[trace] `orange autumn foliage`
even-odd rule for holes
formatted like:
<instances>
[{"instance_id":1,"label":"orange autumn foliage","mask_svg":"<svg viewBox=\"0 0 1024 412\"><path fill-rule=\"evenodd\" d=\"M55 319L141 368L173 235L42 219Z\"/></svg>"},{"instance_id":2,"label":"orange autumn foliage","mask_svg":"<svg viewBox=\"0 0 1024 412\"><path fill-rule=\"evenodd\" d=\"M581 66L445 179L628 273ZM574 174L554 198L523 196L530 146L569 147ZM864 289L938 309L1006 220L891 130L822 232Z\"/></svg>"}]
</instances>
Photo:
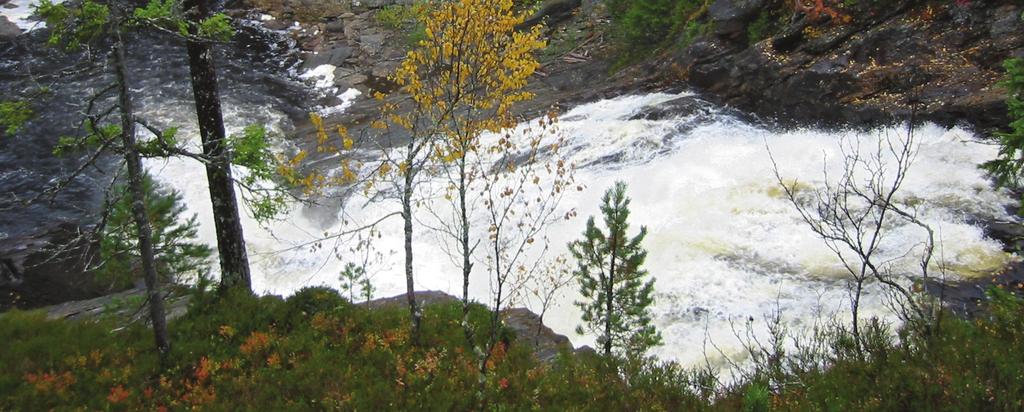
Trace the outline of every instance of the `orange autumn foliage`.
<instances>
[{"instance_id":1,"label":"orange autumn foliage","mask_svg":"<svg viewBox=\"0 0 1024 412\"><path fill-rule=\"evenodd\" d=\"M240 350L243 354L250 355L254 353L260 352L268 348L271 343L271 335L261 332L253 332L240 347Z\"/></svg>"},{"instance_id":2,"label":"orange autumn foliage","mask_svg":"<svg viewBox=\"0 0 1024 412\"><path fill-rule=\"evenodd\" d=\"M130 390L126 390L122 385L118 385L111 388L110 394L107 396L107 400L112 403L116 404L122 402L130 396L131 392Z\"/></svg>"},{"instance_id":3,"label":"orange autumn foliage","mask_svg":"<svg viewBox=\"0 0 1024 412\"><path fill-rule=\"evenodd\" d=\"M25 374L24 378L26 382L33 385L36 391L42 393L62 393L70 386L76 382L76 378L68 370L60 373L53 373L45 372L40 374L30 373Z\"/></svg>"},{"instance_id":4,"label":"orange autumn foliage","mask_svg":"<svg viewBox=\"0 0 1024 412\"><path fill-rule=\"evenodd\" d=\"M794 11L805 13L811 21L817 21L826 15L834 20L839 19L840 15L836 10L824 4L824 0L794 0Z\"/></svg>"}]
</instances>

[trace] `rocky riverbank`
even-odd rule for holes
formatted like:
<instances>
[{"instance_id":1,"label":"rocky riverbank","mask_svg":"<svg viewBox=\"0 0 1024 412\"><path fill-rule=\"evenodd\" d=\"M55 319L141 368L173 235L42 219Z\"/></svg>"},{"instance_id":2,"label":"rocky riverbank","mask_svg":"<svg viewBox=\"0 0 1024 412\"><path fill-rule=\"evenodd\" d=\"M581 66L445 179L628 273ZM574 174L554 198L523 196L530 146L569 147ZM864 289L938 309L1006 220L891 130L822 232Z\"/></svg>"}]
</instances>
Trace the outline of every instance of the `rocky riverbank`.
<instances>
[{"instance_id":1,"label":"rocky riverbank","mask_svg":"<svg viewBox=\"0 0 1024 412\"><path fill-rule=\"evenodd\" d=\"M1007 127L1005 92L998 84L1003 77L1002 62L1009 57L1024 57L1024 25L1021 21L1022 6L1012 1L932 2L905 0L865 3L840 11L844 24L827 19L813 20L807 15L795 15L772 36L750 44L748 29L766 0L713 1L707 12L713 33L678 51L666 53L667 60L650 63L649 68L672 73L664 82L682 82L704 91L709 98L774 120L785 125L805 125L810 124L863 126L907 119L911 111L919 112L919 118L945 124L966 123L984 132Z\"/></svg>"},{"instance_id":2,"label":"rocky riverbank","mask_svg":"<svg viewBox=\"0 0 1024 412\"><path fill-rule=\"evenodd\" d=\"M795 13L789 3L766 0L710 0L698 20L705 29L700 36L678 35L650 54L625 60L629 48L616 41L604 2L593 0L546 0L527 24L546 22L549 46L541 58L543 65L531 87L537 98L518 109L525 115L536 115L551 108L563 109L571 105L617 95L662 90L695 89L712 102L732 107L783 127L870 127L910 119L933 121L945 125L964 124L984 134L1007 126L1002 63L1006 58L1024 56L1024 7L1012 1L932 2L909 0L870 2L841 8L835 18L811 18L807 13ZM407 26L387 26L381 16L412 3L402 0L383 0L343 6L317 18L301 0L286 0L270 6L255 0L253 5L265 7L264 25L270 28L290 27L305 56L303 71L331 64L333 85L342 90L351 86L363 92L392 90L386 78L409 46ZM358 99L345 116L328 120L359 130L377 110L372 99ZM774 20L761 39L753 38L752 25L769 11ZM297 136L311 135L313 130L300 128Z\"/></svg>"},{"instance_id":3,"label":"rocky riverbank","mask_svg":"<svg viewBox=\"0 0 1024 412\"><path fill-rule=\"evenodd\" d=\"M134 322L147 321L145 290L141 288L137 288L91 299L71 301L41 308L49 319L63 319L71 321L88 321L103 318L113 318L121 320L126 325ZM568 337L556 333L542 323L538 315L525 308L510 308L504 310L502 318L505 325L515 333L521 343L533 349L534 354L540 361L551 361L563 350L574 350ZM165 305L168 320L172 320L187 314L191 296L185 291L168 290L166 294ZM420 291L415 293L417 301L422 305L447 304L460 301L458 298L439 291ZM361 304L371 308L380 308L407 305L406 294L374 299ZM589 347L582 347L577 351L590 351Z\"/></svg>"}]
</instances>

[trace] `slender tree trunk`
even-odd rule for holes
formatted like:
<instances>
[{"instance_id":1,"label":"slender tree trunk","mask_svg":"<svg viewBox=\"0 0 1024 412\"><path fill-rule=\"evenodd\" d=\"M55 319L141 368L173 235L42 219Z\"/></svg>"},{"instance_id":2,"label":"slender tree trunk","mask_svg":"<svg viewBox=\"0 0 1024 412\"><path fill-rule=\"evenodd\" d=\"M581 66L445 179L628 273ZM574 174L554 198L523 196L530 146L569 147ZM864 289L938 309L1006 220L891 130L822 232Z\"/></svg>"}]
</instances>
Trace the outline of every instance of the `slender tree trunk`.
<instances>
[{"instance_id":1,"label":"slender tree trunk","mask_svg":"<svg viewBox=\"0 0 1024 412\"><path fill-rule=\"evenodd\" d=\"M413 341L418 344L419 343L420 333L421 314L416 302L413 272L413 252L412 247L413 225L413 218L411 204L414 177L413 162L415 158L414 143L409 143L409 156L407 156L407 162L408 166L405 175L402 199L404 226L405 269L407 288L407 297L413 328Z\"/></svg>"},{"instance_id":2,"label":"slender tree trunk","mask_svg":"<svg viewBox=\"0 0 1024 412\"><path fill-rule=\"evenodd\" d=\"M462 303L463 315L462 323L466 340L468 345L473 346L473 332L469 323L469 292L470 276L472 268L472 264L470 260L469 231L469 224L467 204L466 159L464 150L459 162L459 202L461 222L461 234L460 245L462 250L463 264L462 263L463 289Z\"/></svg>"},{"instance_id":3,"label":"slender tree trunk","mask_svg":"<svg viewBox=\"0 0 1024 412\"><path fill-rule=\"evenodd\" d=\"M617 233L609 233L611 240L611 255L610 266L606 288L606 307L604 351L606 357L610 357L612 352L612 325L614 293L614 282L616 266L616 253L617 247L616 243Z\"/></svg>"},{"instance_id":4,"label":"slender tree trunk","mask_svg":"<svg viewBox=\"0 0 1024 412\"><path fill-rule=\"evenodd\" d=\"M862 274L856 281L855 293L851 303L852 319L852 331L855 342L857 352L860 353L862 343L859 326L859 309L865 278L862 271Z\"/></svg>"},{"instance_id":5,"label":"slender tree trunk","mask_svg":"<svg viewBox=\"0 0 1024 412\"><path fill-rule=\"evenodd\" d=\"M211 159L206 168L216 230L221 271L221 290L236 289L251 291L251 278L246 249L230 166L230 162L224 151L225 132L212 49L209 43L188 40L187 45L192 84L200 133L203 145L203 153ZM185 6L191 19L195 24L211 15L207 0L185 0ZM192 25L191 34L197 34L196 26Z\"/></svg>"},{"instance_id":6,"label":"slender tree trunk","mask_svg":"<svg viewBox=\"0 0 1024 412\"><path fill-rule=\"evenodd\" d=\"M497 333L500 322L501 303L503 296L503 287L507 278L507 273L502 270L500 243L500 226L494 234L494 267L497 285L496 295L494 301L494 305L491 311L490 325L487 343L485 349L485 353L480 366L481 375L486 373L486 364L490 357L497 342Z\"/></svg>"},{"instance_id":7,"label":"slender tree trunk","mask_svg":"<svg viewBox=\"0 0 1024 412\"><path fill-rule=\"evenodd\" d=\"M138 241L149 306L150 317L153 328L156 346L161 358L164 359L170 348L162 297L160 293L155 261L151 227L146 213L142 183L143 175L140 157L136 149L134 113L128 87L128 81L125 63L124 46L119 27L115 26L114 65L118 85L123 145L127 165L132 214L138 233Z\"/></svg>"}]
</instances>

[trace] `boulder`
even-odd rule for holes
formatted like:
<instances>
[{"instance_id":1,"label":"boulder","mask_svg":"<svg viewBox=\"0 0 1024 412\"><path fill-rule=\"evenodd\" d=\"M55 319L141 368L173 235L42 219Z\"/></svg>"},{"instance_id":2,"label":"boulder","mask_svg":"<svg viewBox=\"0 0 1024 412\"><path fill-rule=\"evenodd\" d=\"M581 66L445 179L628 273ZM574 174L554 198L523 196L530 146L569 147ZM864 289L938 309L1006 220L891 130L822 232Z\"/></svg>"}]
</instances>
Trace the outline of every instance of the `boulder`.
<instances>
[{"instance_id":1,"label":"boulder","mask_svg":"<svg viewBox=\"0 0 1024 412\"><path fill-rule=\"evenodd\" d=\"M375 77L386 78L392 74L396 70L399 65L399 61L386 61L375 64L371 70L371 75Z\"/></svg>"},{"instance_id":2,"label":"boulder","mask_svg":"<svg viewBox=\"0 0 1024 412\"><path fill-rule=\"evenodd\" d=\"M292 26L293 23L291 21L284 19L273 19L271 20L263 21L262 24L266 29L279 31L281 30L285 30Z\"/></svg>"},{"instance_id":3,"label":"boulder","mask_svg":"<svg viewBox=\"0 0 1024 412\"><path fill-rule=\"evenodd\" d=\"M515 332L518 342L527 344L533 347L533 352L537 359L543 362L549 362L555 359L561 351L572 351L572 344L567 337L558 334L542 323L538 315L525 308L514 308L503 311L503 321L508 328Z\"/></svg>"},{"instance_id":4,"label":"boulder","mask_svg":"<svg viewBox=\"0 0 1024 412\"><path fill-rule=\"evenodd\" d=\"M546 0L533 15L525 20L520 27L529 27L546 21L546 23L550 26L570 18L576 10L582 5L582 0Z\"/></svg>"},{"instance_id":5,"label":"boulder","mask_svg":"<svg viewBox=\"0 0 1024 412\"><path fill-rule=\"evenodd\" d=\"M14 23L9 21L6 16L0 15L0 41L11 41L22 34L21 29Z\"/></svg>"},{"instance_id":6,"label":"boulder","mask_svg":"<svg viewBox=\"0 0 1024 412\"><path fill-rule=\"evenodd\" d=\"M344 33L344 21L340 19L336 19L329 22L325 25L325 30L332 33Z\"/></svg>"},{"instance_id":7,"label":"boulder","mask_svg":"<svg viewBox=\"0 0 1024 412\"><path fill-rule=\"evenodd\" d=\"M315 68L321 65L328 64L335 66L340 66L344 64L345 60L352 56L354 51L351 47L339 46L334 48L322 51L317 54L311 55L304 61L303 68L307 70Z\"/></svg>"},{"instance_id":8,"label":"boulder","mask_svg":"<svg viewBox=\"0 0 1024 412\"><path fill-rule=\"evenodd\" d=\"M747 35L747 27L748 23L756 18L764 5L764 0L715 0L708 8L708 16L713 25L714 33L720 37L736 41L745 40Z\"/></svg>"},{"instance_id":9,"label":"boulder","mask_svg":"<svg viewBox=\"0 0 1024 412\"><path fill-rule=\"evenodd\" d=\"M995 14L997 17L992 22L990 29L990 33L991 37L996 38L1009 35L1020 32L1022 26L1020 9L1012 5L1008 5L999 8Z\"/></svg>"},{"instance_id":10,"label":"boulder","mask_svg":"<svg viewBox=\"0 0 1024 412\"><path fill-rule=\"evenodd\" d=\"M383 47L385 37L383 33L375 33L373 34L368 34L359 36L359 43L362 50L371 55L378 55Z\"/></svg>"},{"instance_id":11,"label":"boulder","mask_svg":"<svg viewBox=\"0 0 1024 412\"><path fill-rule=\"evenodd\" d=\"M356 86L364 83L368 80L368 76L349 68L339 67L334 70L334 81L335 85L344 89Z\"/></svg>"}]
</instances>

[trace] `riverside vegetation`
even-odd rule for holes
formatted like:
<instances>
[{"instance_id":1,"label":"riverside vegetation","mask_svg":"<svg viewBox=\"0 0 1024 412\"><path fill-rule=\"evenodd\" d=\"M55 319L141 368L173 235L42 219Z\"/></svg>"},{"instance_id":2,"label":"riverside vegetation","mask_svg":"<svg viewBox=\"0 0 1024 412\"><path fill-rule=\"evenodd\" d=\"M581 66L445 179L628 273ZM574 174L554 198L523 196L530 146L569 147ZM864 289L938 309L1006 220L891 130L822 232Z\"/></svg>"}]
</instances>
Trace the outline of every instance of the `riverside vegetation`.
<instances>
[{"instance_id":1,"label":"riverside vegetation","mask_svg":"<svg viewBox=\"0 0 1024 412\"><path fill-rule=\"evenodd\" d=\"M346 274L347 291L308 287L289 297L255 296L245 287L212 289L195 263L209 251L193 244L191 222L175 226L180 209L176 195L154 196L159 190L140 175L140 200L131 207L147 207L159 255L155 267L164 273L154 281L168 282L184 271L197 273L198 284L179 288L192 297L186 315L169 321L156 351L150 326L113 317L77 322L47 319L43 312L13 310L0 316L0 340L9 343L0 354L0 409L208 410L746 410L1019 410L1024 408L1024 354L1012 349L1024 344L1024 300L1007 290L991 288L983 311L969 320L948 312L917 288L905 289L875 268L867 272L872 250L857 250L861 272L850 271L858 288L867 281L891 282L904 324L897 326L859 317L853 300L853 325L831 319L803 331L785 324L777 314L768 316L769 340L747 340L744 363L729 380L710 366L690 368L644 356L644 351L661 340L648 315L653 284L645 279L643 240L646 229L628 238L628 205L624 184L608 190L602 210L609 233L603 233L589 220L583 239L572 244L581 290L594 301L579 303L603 346L603 353L564 350L548 362L532 356L531 336L520 336L497 320L508 301L500 295L483 305L468 300L422 305L413 300L411 242L406 242L409 307L360 304L371 287L364 269L353 267ZM479 179L493 196L486 207L507 213L524 192L510 190L486 168L473 172L476 152L500 152L517 144L505 141L495 149L482 148L478 134L510 127L515 120L507 111L511 103L531 97L520 90L538 64L530 56L544 47L538 32L513 32L525 18L508 0L460 0L446 3L435 14L417 9L417 29L425 32L414 41L429 51L413 51L396 79L420 106L412 119L394 113L398 105L386 105L385 120L412 132L407 153L376 168L372 179L354 175L357 168L345 168L341 186L387 180L411 193L412 176L434 165L461 165L453 199L470 195L475 191L457 183ZM609 1L619 32L626 41L645 41L644 36L708 30L698 26L709 2L644 0L635 2ZM1001 157L984 166L1004 185L1016 187L1021 173L1024 77L1019 59L1007 63L1011 132L1000 134ZM117 203L113 229L103 234L106 256L127 256L112 260L105 275L132 267L133 220L127 217L128 204ZM809 225L829 241L826 230L854 224L831 218L848 205L825 203L825 215L802 214ZM302 161L300 156L280 162L280 184L311 188L325 177L300 174L288 165ZM8 135L32 114L24 103L3 103L0 121ZM842 16L835 10L857 6L857 2L798 2L809 16ZM510 254L500 242L520 225L490 221L495 260ZM914 218L889 200L878 203L877 230L884 230L885 217ZM455 226L466 271L472 270L464 199L462 226ZM539 181L526 165L508 163L513 185ZM445 36L461 25L478 30L471 43L460 44ZM773 12L758 18L749 33L752 41L773 27ZM558 165L559 185L548 194L571 189L571 165ZM837 189L847 196L871 196L877 189L849 183ZM515 275L514 265L487 267L502 286ZM271 170L261 132L254 140L262 170ZM516 238L514 256L540 239L530 231ZM778 182L798 209L807 206L781 175ZM361 143L339 129L338 154ZM407 236L411 236L410 196L402 196ZM558 145L537 140L518 144L538 152ZM492 13L501 24L485 25L471 11ZM484 49L482 62L462 55L462 47ZM173 12L169 2L157 2L149 11ZM489 58L515 53L514 66ZM461 119L453 114L461 107L475 116ZM489 75L499 71L502 83L480 73L481 64ZM529 230L543 226L546 217L534 221ZM329 139L321 125L322 144ZM110 137L123 133L110 128ZM158 133L158 142L171 143Z\"/></svg>"}]
</instances>

